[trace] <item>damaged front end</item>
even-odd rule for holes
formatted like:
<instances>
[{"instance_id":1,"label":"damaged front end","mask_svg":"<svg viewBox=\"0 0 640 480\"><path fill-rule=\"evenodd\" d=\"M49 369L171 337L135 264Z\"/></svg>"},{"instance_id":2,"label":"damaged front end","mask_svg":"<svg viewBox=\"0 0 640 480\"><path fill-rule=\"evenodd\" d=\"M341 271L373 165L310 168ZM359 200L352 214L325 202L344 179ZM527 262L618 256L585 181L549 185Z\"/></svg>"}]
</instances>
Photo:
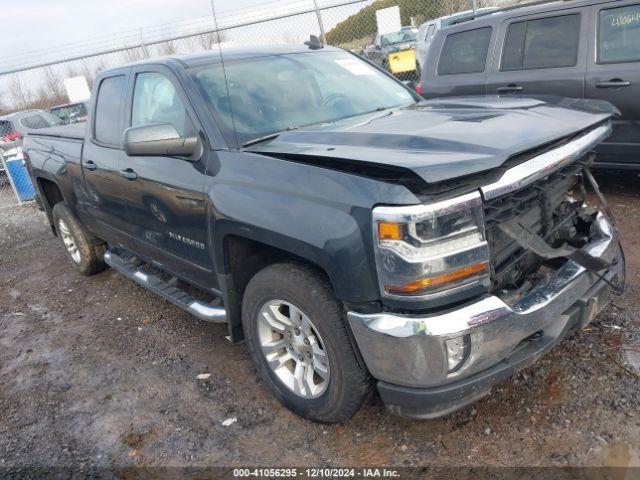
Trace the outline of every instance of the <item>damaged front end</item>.
<instances>
[{"instance_id":1,"label":"damaged front end","mask_svg":"<svg viewBox=\"0 0 640 480\"><path fill-rule=\"evenodd\" d=\"M549 176L515 191L486 201L485 209L486 234L491 254L491 291L510 304L516 303L536 285L548 279L568 258L596 275L612 266L608 261L587 254L582 248L591 241L593 223L598 215L598 209L590 205L588 190L593 189L593 197L599 198L600 203L605 202L588 168L593 162L593 155L589 155L584 159L560 169ZM624 278L617 279L618 285L612 285L616 291L624 288ZM603 211L609 212L605 203L601 207Z\"/></svg>"},{"instance_id":2,"label":"damaged front end","mask_svg":"<svg viewBox=\"0 0 640 480\"><path fill-rule=\"evenodd\" d=\"M625 275L624 255L606 203L598 209L591 206L593 197L603 203L604 199L589 171L593 159L589 151L610 132L609 125L603 125L558 147L535 156L504 171L497 181L480 187L482 215L476 213L478 203L468 195L438 205L439 210L428 217L435 226L447 226L446 246L463 237L461 249L466 252L486 252L490 271L468 277L486 290L461 301L416 313L390 308L377 313L348 312L350 326L368 369L378 381L378 390L387 407L396 414L418 418L434 418L456 410L490 392L492 385L535 361L560 342L567 332L587 325L607 303L612 292L623 288ZM405 238L389 219L392 211L382 210L386 217L375 218L381 250L389 238ZM460 259L439 245L442 255L436 266L447 267ZM407 220L409 226L425 221L423 209ZM396 266L388 258L379 256L378 268ZM479 215L484 217L484 229L477 228ZM471 259L477 263L480 253Z\"/></svg>"}]
</instances>

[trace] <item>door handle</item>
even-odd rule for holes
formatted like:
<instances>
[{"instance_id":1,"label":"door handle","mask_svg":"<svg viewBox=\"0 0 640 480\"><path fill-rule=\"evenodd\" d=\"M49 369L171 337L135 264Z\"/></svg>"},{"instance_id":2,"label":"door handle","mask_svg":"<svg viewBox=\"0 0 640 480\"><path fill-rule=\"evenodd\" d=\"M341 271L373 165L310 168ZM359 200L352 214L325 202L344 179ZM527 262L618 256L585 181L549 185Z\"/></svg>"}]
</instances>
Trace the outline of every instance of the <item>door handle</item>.
<instances>
[{"instance_id":1,"label":"door handle","mask_svg":"<svg viewBox=\"0 0 640 480\"><path fill-rule=\"evenodd\" d=\"M137 176L136 172L129 168L120 171L121 176L128 180L133 180L137 179L138 176Z\"/></svg>"},{"instance_id":2,"label":"door handle","mask_svg":"<svg viewBox=\"0 0 640 480\"><path fill-rule=\"evenodd\" d=\"M499 87L496 89L497 93L511 93L520 92L524 89L522 88L524 87L513 84L511 84L503 87Z\"/></svg>"},{"instance_id":3,"label":"door handle","mask_svg":"<svg viewBox=\"0 0 640 480\"><path fill-rule=\"evenodd\" d=\"M617 88L626 87L631 85L631 82L627 81L624 81L620 79L612 79L614 80L598 82L594 85L598 88Z\"/></svg>"},{"instance_id":4,"label":"door handle","mask_svg":"<svg viewBox=\"0 0 640 480\"><path fill-rule=\"evenodd\" d=\"M97 169L97 165L92 161L87 161L82 163L82 166L87 170L93 171Z\"/></svg>"}]
</instances>

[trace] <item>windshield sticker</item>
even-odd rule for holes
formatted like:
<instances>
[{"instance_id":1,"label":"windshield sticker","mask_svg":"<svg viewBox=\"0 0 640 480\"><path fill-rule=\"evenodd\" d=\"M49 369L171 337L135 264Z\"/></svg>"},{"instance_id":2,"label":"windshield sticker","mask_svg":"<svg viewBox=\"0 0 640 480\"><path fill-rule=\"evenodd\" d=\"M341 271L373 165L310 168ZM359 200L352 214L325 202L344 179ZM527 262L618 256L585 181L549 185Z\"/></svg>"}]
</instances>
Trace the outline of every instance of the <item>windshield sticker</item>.
<instances>
[{"instance_id":1,"label":"windshield sticker","mask_svg":"<svg viewBox=\"0 0 640 480\"><path fill-rule=\"evenodd\" d=\"M611 26L614 28L623 28L629 25L636 24L640 23L640 12L636 12L623 15L618 15L612 18Z\"/></svg>"},{"instance_id":2,"label":"windshield sticker","mask_svg":"<svg viewBox=\"0 0 640 480\"><path fill-rule=\"evenodd\" d=\"M365 75L372 75L375 73L373 69L369 67L366 63L353 59L338 59L334 61L337 63L337 64L351 72L352 74L360 76Z\"/></svg>"}]
</instances>

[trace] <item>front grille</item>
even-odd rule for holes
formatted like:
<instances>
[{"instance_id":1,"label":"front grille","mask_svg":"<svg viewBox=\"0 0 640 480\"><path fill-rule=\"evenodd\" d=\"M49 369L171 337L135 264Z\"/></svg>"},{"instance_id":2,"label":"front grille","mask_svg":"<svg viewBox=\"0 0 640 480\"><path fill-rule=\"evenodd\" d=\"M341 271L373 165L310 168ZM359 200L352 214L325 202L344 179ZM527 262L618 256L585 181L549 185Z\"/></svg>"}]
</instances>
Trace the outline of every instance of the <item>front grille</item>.
<instances>
[{"instance_id":1,"label":"front grille","mask_svg":"<svg viewBox=\"0 0 640 480\"><path fill-rule=\"evenodd\" d=\"M577 218L577 208L566 200L567 194L584 168L582 164L576 163L564 167L546 177L516 191L486 202L485 209L486 234L490 249L492 274L492 290L518 288L526 275L540 266L542 260L531 252L525 250L498 228L500 222L517 217L520 223L528 229L546 239L551 245L561 229L575 225Z\"/></svg>"}]
</instances>

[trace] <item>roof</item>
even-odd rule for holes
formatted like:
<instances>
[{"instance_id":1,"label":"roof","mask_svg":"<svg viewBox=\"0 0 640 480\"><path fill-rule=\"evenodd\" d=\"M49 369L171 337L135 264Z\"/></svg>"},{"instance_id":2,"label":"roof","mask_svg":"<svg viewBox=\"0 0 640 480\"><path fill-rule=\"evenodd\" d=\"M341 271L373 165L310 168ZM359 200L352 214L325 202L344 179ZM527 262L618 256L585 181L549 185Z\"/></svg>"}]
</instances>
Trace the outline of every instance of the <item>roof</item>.
<instances>
[{"instance_id":1,"label":"roof","mask_svg":"<svg viewBox=\"0 0 640 480\"><path fill-rule=\"evenodd\" d=\"M73 102L57 105L49 108L49 110L71 107L78 105L86 105L88 101L82 101L80 102Z\"/></svg>"},{"instance_id":2,"label":"roof","mask_svg":"<svg viewBox=\"0 0 640 480\"><path fill-rule=\"evenodd\" d=\"M40 113L44 111L41 109L27 109L29 110L25 110L11 113L7 115L0 117L0 120L11 120L21 118L27 115L35 113Z\"/></svg>"},{"instance_id":3,"label":"roof","mask_svg":"<svg viewBox=\"0 0 640 480\"><path fill-rule=\"evenodd\" d=\"M145 60L125 65L124 67L128 67L140 65L150 65L167 64L172 61L180 63L186 67L190 67L216 63L220 63L221 52L225 61L231 61L251 58L302 53L308 53L328 51L344 51L341 49L327 45L323 48L318 50L314 50L305 45L291 44L285 44L283 45L251 46L247 47L223 47L219 50L216 46L214 49L196 53L168 56Z\"/></svg>"},{"instance_id":4,"label":"roof","mask_svg":"<svg viewBox=\"0 0 640 480\"><path fill-rule=\"evenodd\" d=\"M479 13L475 19L468 20L462 24L454 24L451 28L462 25L466 26L460 29L465 30L470 26L475 26L481 23L492 23L496 20L501 20L505 18L510 18L547 12L551 11L567 9L599 4L615 3L620 0L543 0L539 1L535 1L530 4L516 5L509 7L501 8L490 11L485 11L481 12L478 8Z\"/></svg>"},{"instance_id":5,"label":"roof","mask_svg":"<svg viewBox=\"0 0 640 480\"><path fill-rule=\"evenodd\" d=\"M432 24L438 21L444 21L454 19L462 19L468 17L472 17L476 14L480 13L481 14L492 11L499 11L498 7L482 7L476 9L475 14L473 10L467 10L428 20L421 24L420 27Z\"/></svg>"}]
</instances>

